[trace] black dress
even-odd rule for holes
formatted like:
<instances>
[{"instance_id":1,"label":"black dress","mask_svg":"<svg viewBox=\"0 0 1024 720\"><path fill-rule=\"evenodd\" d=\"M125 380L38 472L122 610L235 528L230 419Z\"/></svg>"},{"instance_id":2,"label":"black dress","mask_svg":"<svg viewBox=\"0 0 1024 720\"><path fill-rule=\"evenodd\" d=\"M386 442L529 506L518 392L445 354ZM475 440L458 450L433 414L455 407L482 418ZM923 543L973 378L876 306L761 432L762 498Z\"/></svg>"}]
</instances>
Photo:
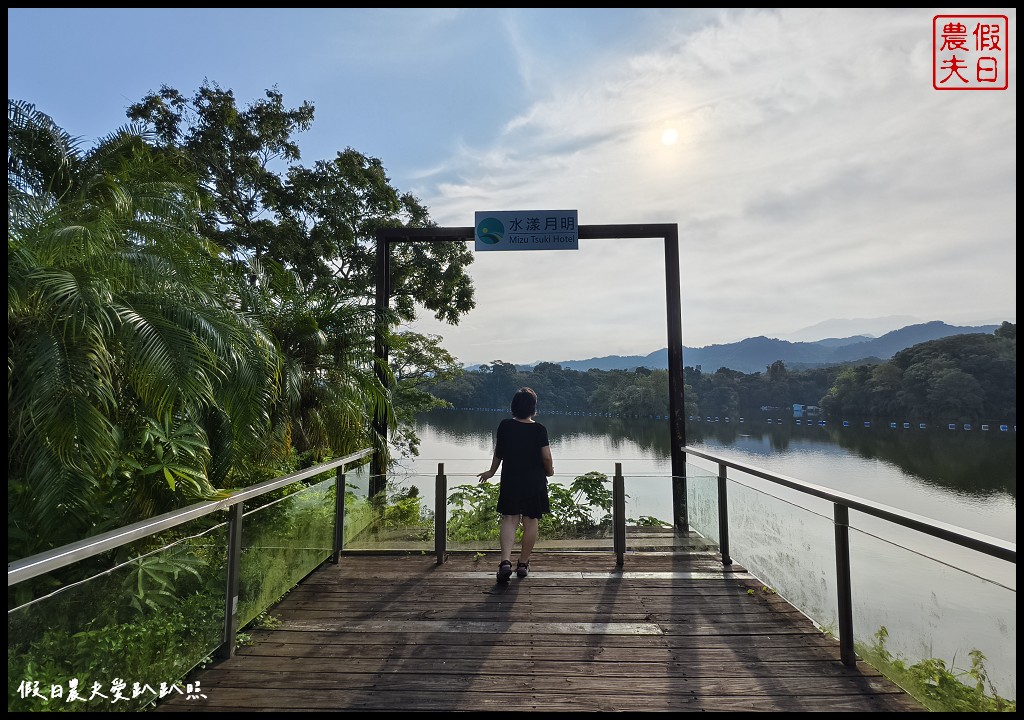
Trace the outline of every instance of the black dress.
<instances>
[{"instance_id":1,"label":"black dress","mask_svg":"<svg viewBox=\"0 0 1024 720\"><path fill-rule=\"evenodd\" d=\"M545 426L537 422L527 423L508 418L499 423L496 434L495 455L502 460L499 494L497 508L501 515L523 515L533 518L539 518L550 512L546 470L541 455L541 448L549 445L548 434Z\"/></svg>"}]
</instances>

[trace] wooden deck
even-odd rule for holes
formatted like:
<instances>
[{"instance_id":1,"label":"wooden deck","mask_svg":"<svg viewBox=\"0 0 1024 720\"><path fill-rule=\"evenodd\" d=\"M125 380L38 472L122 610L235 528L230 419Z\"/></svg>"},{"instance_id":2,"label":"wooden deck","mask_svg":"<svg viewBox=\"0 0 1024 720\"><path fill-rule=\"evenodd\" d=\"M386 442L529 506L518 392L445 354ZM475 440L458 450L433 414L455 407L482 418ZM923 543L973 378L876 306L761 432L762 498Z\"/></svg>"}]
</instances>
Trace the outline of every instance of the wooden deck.
<instances>
[{"instance_id":1,"label":"wooden deck","mask_svg":"<svg viewBox=\"0 0 1024 720\"><path fill-rule=\"evenodd\" d=\"M839 662L838 643L819 632L805 616L738 566L724 572L719 555L706 551L684 552L677 548L627 554L621 569L610 552L535 551L529 578L496 583L497 554L454 553L440 566L433 555L344 554L339 565L323 565L269 612L281 621L277 628L252 631L253 642L191 678L202 698L169 697L154 711L587 711L924 711L920 704L864 662L851 669Z\"/></svg>"}]
</instances>

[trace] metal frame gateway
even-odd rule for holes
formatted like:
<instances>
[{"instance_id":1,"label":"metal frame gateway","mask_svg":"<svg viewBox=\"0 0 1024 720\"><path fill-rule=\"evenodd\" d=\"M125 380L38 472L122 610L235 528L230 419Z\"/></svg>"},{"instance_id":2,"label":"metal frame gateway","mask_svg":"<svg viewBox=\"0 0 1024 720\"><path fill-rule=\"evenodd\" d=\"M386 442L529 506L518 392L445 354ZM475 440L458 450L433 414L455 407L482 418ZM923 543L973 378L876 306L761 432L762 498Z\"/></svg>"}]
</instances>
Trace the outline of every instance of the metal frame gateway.
<instances>
[{"instance_id":1,"label":"metal frame gateway","mask_svg":"<svg viewBox=\"0 0 1024 720\"><path fill-rule=\"evenodd\" d=\"M686 486L686 446L681 299L677 224L624 224L620 225L579 225L578 239L643 239L662 238L664 242L665 262L670 421L673 516L675 530L685 533L689 531ZM476 237L474 227L437 227L433 228L393 228L378 230L376 234L376 307L375 354L379 363L388 363L388 350L384 334L387 312L391 296L390 251L391 244L403 242L443 242L454 241L473 242ZM379 454L375 454L370 476L382 479L386 472ZM388 437L386 424L375 419L375 429L386 443ZM385 489L382 482L375 488L371 479L370 495ZM386 378L381 366L376 371L383 384Z\"/></svg>"}]
</instances>

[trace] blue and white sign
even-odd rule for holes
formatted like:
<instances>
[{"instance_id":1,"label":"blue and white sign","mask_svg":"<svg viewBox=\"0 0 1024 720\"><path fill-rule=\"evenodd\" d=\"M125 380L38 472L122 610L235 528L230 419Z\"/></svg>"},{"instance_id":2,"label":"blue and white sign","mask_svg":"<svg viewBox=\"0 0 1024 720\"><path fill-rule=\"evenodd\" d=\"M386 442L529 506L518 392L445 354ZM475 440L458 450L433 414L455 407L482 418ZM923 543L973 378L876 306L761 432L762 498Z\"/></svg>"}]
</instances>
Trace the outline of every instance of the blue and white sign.
<instances>
[{"instance_id":1,"label":"blue and white sign","mask_svg":"<svg viewBox=\"0 0 1024 720\"><path fill-rule=\"evenodd\" d=\"M557 210L553 211L495 211L475 213L475 251L554 250L578 250L578 210Z\"/></svg>"}]
</instances>

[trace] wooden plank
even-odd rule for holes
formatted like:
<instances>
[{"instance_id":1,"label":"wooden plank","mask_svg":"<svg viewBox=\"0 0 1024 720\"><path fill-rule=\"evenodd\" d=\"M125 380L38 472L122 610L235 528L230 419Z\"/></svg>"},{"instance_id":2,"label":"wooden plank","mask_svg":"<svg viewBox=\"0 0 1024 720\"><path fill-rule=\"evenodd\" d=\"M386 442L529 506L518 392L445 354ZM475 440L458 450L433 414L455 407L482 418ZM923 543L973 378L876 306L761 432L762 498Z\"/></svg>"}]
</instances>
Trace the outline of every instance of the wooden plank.
<instances>
[{"instance_id":1,"label":"wooden plank","mask_svg":"<svg viewBox=\"0 0 1024 720\"><path fill-rule=\"evenodd\" d=\"M680 694L650 697L568 693L547 693L540 695L528 688L520 691L513 683L495 692L469 692L457 687L445 692L409 692L383 687L362 691L328 688L313 692L276 689L262 693L246 688L224 688L217 696L195 701L176 703L173 712L237 712L241 709L271 712L289 711L326 712L407 712L411 711L434 712L511 711L528 712L666 712L670 711L763 712L865 712L922 711L918 706L903 706L889 694L876 695L868 693L844 696L807 696L801 697L772 695L750 696ZM158 706L156 712L168 711Z\"/></svg>"},{"instance_id":2,"label":"wooden plank","mask_svg":"<svg viewBox=\"0 0 1024 720\"><path fill-rule=\"evenodd\" d=\"M838 643L820 632L802 613L743 573L713 572L713 557L631 556L627 566L638 571L617 572L607 556L539 552L532 563L546 570L499 586L492 575L498 557L457 556L442 565L420 555L344 556L340 565L322 567L268 613L280 622L272 629L251 629L254 644L194 675L202 690L198 697L168 696L156 712L277 711L478 711L482 710L561 711L921 711L920 705L870 666L847 667L838 661Z\"/></svg>"},{"instance_id":3,"label":"wooden plank","mask_svg":"<svg viewBox=\"0 0 1024 720\"><path fill-rule=\"evenodd\" d=\"M348 657L341 663L325 663L323 656L272 656L251 654L234 664L235 671L272 673L286 668L288 673L301 673L315 677L327 667L334 668L330 673L363 674L379 672L386 666L392 674L458 675L491 672L500 664L503 673L521 676L556 674L565 677L593 677L652 676L662 678L725 678L751 675L763 671L764 660L713 659L703 655L690 657L648 654L643 661L634 659L636 654L622 655L613 659L603 655L599 658L571 657L555 649L550 653L521 653L517 656L501 653L473 653L464 648L448 655L426 655L395 647L392 652L374 657ZM790 660L770 661L772 678L849 676L851 670L821 657L816 660ZM870 669L859 673L866 677L878 677L879 673ZM212 671L209 677L226 678L224 674Z\"/></svg>"},{"instance_id":4,"label":"wooden plank","mask_svg":"<svg viewBox=\"0 0 1024 720\"><path fill-rule=\"evenodd\" d=\"M776 656L778 649L804 654L814 649L822 649L833 661L838 651L835 642L816 633L753 635L664 635L656 639L658 647L689 652L717 649L763 651ZM623 649L631 650L651 646L651 638L646 636L606 635L596 647L593 638L583 635L538 636L494 635L435 635L431 636L429 645L444 653L447 646L463 646L469 644L482 647L491 647L498 645L505 647L535 647L582 648L592 651ZM387 632L366 634L358 632L303 632L257 631L252 634L258 647L277 639L283 645L322 645L337 648L352 646L368 648L415 645L418 633ZM253 652L253 648L241 647L239 653Z\"/></svg>"},{"instance_id":5,"label":"wooden plank","mask_svg":"<svg viewBox=\"0 0 1024 720\"><path fill-rule=\"evenodd\" d=\"M590 644L564 645L537 645L529 641L524 644L471 642L419 645L401 640L376 644L361 642L357 644L333 643L319 635L321 641L309 643L270 641L257 643L238 651L246 656L280 659L349 660L388 658L400 653L404 658L420 658L431 661L455 659L470 661L482 659L509 661L584 661L614 666L618 663L674 663L705 668L732 663L824 663L828 665L827 672L847 672L844 666L835 666L835 648L811 645L801 646L799 660L794 660L787 654L779 654L779 644L766 647L729 646L680 648L653 645L617 647L603 644L597 648ZM859 667L862 674L873 675L878 672L866 664Z\"/></svg>"},{"instance_id":6,"label":"wooden plank","mask_svg":"<svg viewBox=\"0 0 1024 720\"><path fill-rule=\"evenodd\" d=\"M485 665L468 673L446 672L444 665L427 668L419 664L404 672L397 670L395 664L362 672L341 668L334 672L312 671L302 666L291 672L258 667L251 670L238 663L235 669L212 669L205 674L203 686L214 682L219 687L235 687L266 691L271 689L316 691L324 688L345 689L387 688L393 692L403 691L418 693L447 692L459 688L478 693L495 693L509 686L509 677L516 678L517 687L537 693L555 693L576 692L581 694L655 696L690 694L708 694L724 696L761 695L848 695L852 689L849 676L836 675L774 674L770 676L690 676L665 672L651 673L649 667L643 675L600 675L566 673L553 666L524 674L509 674L499 664ZM895 693L888 680L880 676L858 677L855 689L872 694ZM256 672L260 682L253 682Z\"/></svg>"}]
</instances>

